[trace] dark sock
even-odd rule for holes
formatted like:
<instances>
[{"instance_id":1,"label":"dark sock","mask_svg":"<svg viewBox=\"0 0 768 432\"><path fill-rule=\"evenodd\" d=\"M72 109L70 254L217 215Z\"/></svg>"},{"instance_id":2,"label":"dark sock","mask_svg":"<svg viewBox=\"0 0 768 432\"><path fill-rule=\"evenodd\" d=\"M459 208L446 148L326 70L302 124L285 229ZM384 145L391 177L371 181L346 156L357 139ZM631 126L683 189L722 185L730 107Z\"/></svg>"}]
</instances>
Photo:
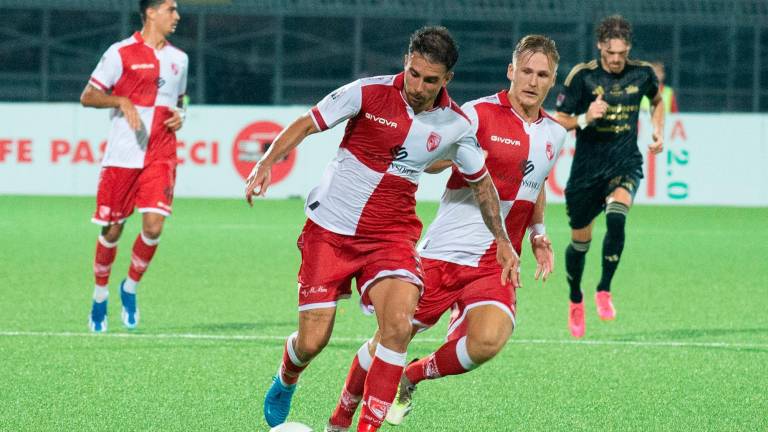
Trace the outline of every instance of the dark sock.
<instances>
[{"instance_id":1,"label":"dark sock","mask_svg":"<svg viewBox=\"0 0 768 432\"><path fill-rule=\"evenodd\" d=\"M570 288L570 300L574 303L580 303L583 297L580 285L585 264L585 257L590 245L590 241L584 242L572 241L566 249L565 257L567 274L567 278Z\"/></svg>"},{"instance_id":2,"label":"dark sock","mask_svg":"<svg viewBox=\"0 0 768 432\"><path fill-rule=\"evenodd\" d=\"M596 291L610 291L610 285L620 261L625 242L625 228L626 216L629 210L627 206L621 203L614 202L607 205L606 212L606 219L607 231L603 242L602 265L602 273L601 278Z\"/></svg>"}]
</instances>

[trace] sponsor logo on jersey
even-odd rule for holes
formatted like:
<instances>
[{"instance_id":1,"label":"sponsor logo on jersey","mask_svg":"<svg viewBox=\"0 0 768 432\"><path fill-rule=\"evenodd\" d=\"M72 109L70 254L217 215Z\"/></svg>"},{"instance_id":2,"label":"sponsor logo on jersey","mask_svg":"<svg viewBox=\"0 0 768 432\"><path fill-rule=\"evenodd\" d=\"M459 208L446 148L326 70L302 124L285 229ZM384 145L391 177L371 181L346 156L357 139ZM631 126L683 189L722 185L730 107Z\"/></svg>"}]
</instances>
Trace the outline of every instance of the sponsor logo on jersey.
<instances>
[{"instance_id":1,"label":"sponsor logo on jersey","mask_svg":"<svg viewBox=\"0 0 768 432\"><path fill-rule=\"evenodd\" d=\"M540 189L541 183L535 180L531 179L525 179L528 175L534 172L535 168L535 164L530 160L520 161L520 169L522 173L524 178L521 182L521 186L525 188L536 190Z\"/></svg>"},{"instance_id":2,"label":"sponsor logo on jersey","mask_svg":"<svg viewBox=\"0 0 768 432\"><path fill-rule=\"evenodd\" d=\"M440 144L441 140L441 136L435 132L431 132L427 140L427 151L432 152L438 148Z\"/></svg>"},{"instance_id":3,"label":"sponsor logo on jersey","mask_svg":"<svg viewBox=\"0 0 768 432\"><path fill-rule=\"evenodd\" d=\"M338 89L331 93L330 98L333 100L335 100L346 92L347 89L346 86Z\"/></svg>"},{"instance_id":4,"label":"sponsor logo on jersey","mask_svg":"<svg viewBox=\"0 0 768 432\"><path fill-rule=\"evenodd\" d=\"M496 135L492 135L491 137L491 141L514 146L520 146L521 144L519 140L502 137Z\"/></svg>"},{"instance_id":5,"label":"sponsor logo on jersey","mask_svg":"<svg viewBox=\"0 0 768 432\"><path fill-rule=\"evenodd\" d=\"M166 82L162 77L158 77L156 81L156 84L158 88L161 88Z\"/></svg>"},{"instance_id":6,"label":"sponsor logo on jersey","mask_svg":"<svg viewBox=\"0 0 768 432\"><path fill-rule=\"evenodd\" d=\"M605 91L602 85L598 85L593 91L592 94L597 96L598 95L604 95L605 93Z\"/></svg>"},{"instance_id":7,"label":"sponsor logo on jersey","mask_svg":"<svg viewBox=\"0 0 768 432\"><path fill-rule=\"evenodd\" d=\"M626 95L627 94L634 94L639 92L639 88L637 86L633 85L630 85L625 88Z\"/></svg>"},{"instance_id":8,"label":"sponsor logo on jersey","mask_svg":"<svg viewBox=\"0 0 768 432\"><path fill-rule=\"evenodd\" d=\"M547 141L546 144L546 149L545 147L546 155L548 160L552 160L554 157L554 153L553 144L549 141Z\"/></svg>"},{"instance_id":9,"label":"sponsor logo on jersey","mask_svg":"<svg viewBox=\"0 0 768 432\"><path fill-rule=\"evenodd\" d=\"M370 113L366 112L365 117L370 120L388 127L395 128L399 127L397 126L399 125L395 122L382 117L379 117Z\"/></svg>"},{"instance_id":10,"label":"sponsor logo on jersey","mask_svg":"<svg viewBox=\"0 0 768 432\"><path fill-rule=\"evenodd\" d=\"M131 70L148 69L154 69L155 67L155 65L150 63L151 64L134 64L130 66Z\"/></svg>"}]
</instances>

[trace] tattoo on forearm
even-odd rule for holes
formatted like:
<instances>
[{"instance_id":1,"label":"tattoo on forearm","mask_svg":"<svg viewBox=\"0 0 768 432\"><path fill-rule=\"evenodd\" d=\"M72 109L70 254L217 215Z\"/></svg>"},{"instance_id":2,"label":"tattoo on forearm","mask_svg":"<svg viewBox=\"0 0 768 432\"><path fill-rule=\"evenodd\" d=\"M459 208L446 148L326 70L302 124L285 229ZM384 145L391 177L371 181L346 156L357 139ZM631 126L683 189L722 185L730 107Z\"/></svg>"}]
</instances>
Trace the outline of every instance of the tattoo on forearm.
<instances>
[{"instance_id":1,"label":"tattoo on forearm","mask_svg":"<svg viewBox=\"0 0 768 432\"><path fill-rule=\"evenodd\" d=\"M474 194L482 215L485 224L496 239L507 238L507 234L505 230L501 216L499 198L490 176L487 176L479 182L472 184Z\"/></svg>"}]
</instances>

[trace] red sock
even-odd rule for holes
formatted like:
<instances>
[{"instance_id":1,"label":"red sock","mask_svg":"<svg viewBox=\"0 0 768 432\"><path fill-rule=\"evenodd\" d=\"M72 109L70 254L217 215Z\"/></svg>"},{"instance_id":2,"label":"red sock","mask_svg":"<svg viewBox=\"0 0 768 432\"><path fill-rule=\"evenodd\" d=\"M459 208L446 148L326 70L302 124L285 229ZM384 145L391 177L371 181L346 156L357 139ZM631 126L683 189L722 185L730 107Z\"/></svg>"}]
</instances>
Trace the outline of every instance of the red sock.
<instances>
[{"instance_id":1,"label":"red sock","mask_svg":"<svg viewBox=\"0 0 768 432\"><path fill-rule=\"evenodd\" d=\"M297 331L288 337L285 345L281 367L279 372L281 381L285 385L294 385L298 380L300 375L309 363L307 362L302 362L296 355L293 344L298 334Z\"/></svg>"},{"instance_id":2,"label":"red sock","mask_svg":"<svg viewBox=\"0 0 768 432\"><path fill-rule=\"evenodd\" d=\"M400 379L406 360L406 353L400 353L390 350L379 343L365 382L363 397L363 406L358 425L358 430L375 430L380 427L396 395Z\"/></svg>"},{"instance_id":3,"label":"red sock","mask_svg":"<svg viewBox=\"0 0 768 432\"><path fill-rule=\"evenodd\" d=\"M362 398L365 382L372 360L369 351L368 340L361 347L354 358L346 379L342 393L334 411L329 421L330 425L347 428L351 425L354 415Z\"/></svg>"},{"instance_id":4,"label":"red sock","mask_svg":"<svg viewBox=\"0 0 768 432\"><path fill-rule=\"evenodd\" d=\"M154 255L158 245L159 239L152 240L144 236L141 232L137 237L134 243L131 258L131 263L128 274L131 279L137 282L140 281Z\"/></svg>"},{"instance_id":5,"label":"red sock","mask_svg":"<svg viewBox=\"0 0 768 432\"><path fill-rule=\"evenodd\" d=\"M99 236L96 247L94 265L95 285L104 286L108 285L109 277L111 273L111 268L116 256L117 248L117 243L110 243L105 240L103 236Z\"/></svg>"},{"instance_id":6,"label":"red sock","mask_svg":"<svg viewBox=\"0 0 768 432\"><path fill-rule=\"evenodd\" d=\"M423 380L439 378L444 376L457 375L467 372L475 367L475 365L470 358L466 348L466 335L464 337L447 342L443 345L435 352L428 356L416 362L409 364L405 371L406 378L414 385Z\"/></svg>"}]
</instances>

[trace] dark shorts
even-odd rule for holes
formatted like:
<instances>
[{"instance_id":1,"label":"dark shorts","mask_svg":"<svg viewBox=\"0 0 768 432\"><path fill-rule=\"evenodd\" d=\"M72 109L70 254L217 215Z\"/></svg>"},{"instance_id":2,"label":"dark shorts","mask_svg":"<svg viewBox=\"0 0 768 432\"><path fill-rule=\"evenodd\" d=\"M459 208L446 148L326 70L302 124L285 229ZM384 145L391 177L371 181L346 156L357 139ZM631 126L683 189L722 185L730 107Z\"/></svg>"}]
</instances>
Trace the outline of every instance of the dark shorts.
<instances>
[{"instance_id":1,"label":"dark shorts","mask_svg":"<svg viewBox=\"0 0 768 432\"><path fill-rule=\"evenodd\" d=\"M621 187L629 191L633 199L636 194L643 176L641 168L630 170L625 174L619 175L608 179L604 179L585 187L574 188L568 187L565 192L566 209L569 220L569 224L572 229L579 229L587 227L592 221L596 217L605 209L606 203L606 198L616 189Z\"/></svg>"}]
</instances>

